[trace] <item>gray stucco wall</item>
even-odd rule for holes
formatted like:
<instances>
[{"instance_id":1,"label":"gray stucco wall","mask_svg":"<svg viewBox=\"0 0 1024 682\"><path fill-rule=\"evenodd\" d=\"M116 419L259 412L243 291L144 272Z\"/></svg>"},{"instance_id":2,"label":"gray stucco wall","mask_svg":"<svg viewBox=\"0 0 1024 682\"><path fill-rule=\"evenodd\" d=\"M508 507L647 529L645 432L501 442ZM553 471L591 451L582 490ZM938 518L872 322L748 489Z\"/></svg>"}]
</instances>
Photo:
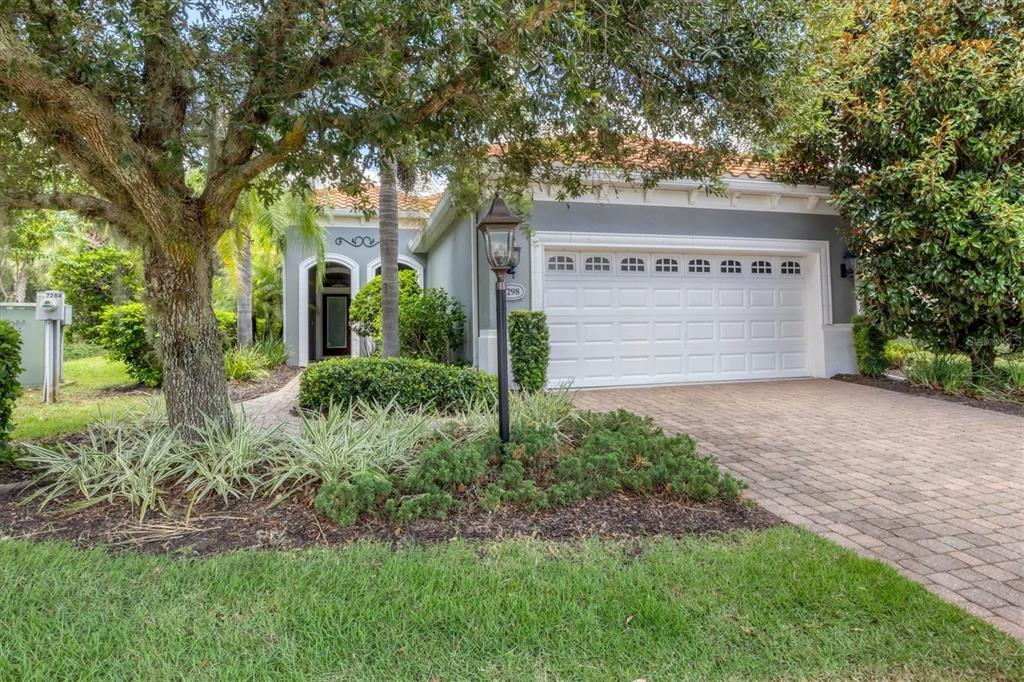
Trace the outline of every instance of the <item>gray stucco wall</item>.
<instances>
[{"instance_id":1,"label":"gray stucco wall","mask_svg":"<svg viewBox=\"0 0 1024 682\"><path fill-rule=\"evenodd\" d=\"M460 350L460 356L467 361L472 359L472 260L471 255L473 239L471 218L466 216L457 220L433 246L427 257L427 275L425 280L426 286L443 288L460 303L467 317L463 347Z\"/></svg>"},{"instance_id":2,"label":"gray stucco wall","mask_svg":"<svg viewBox=\"0 0 1024 682\"><path fill-rule=\"evenodd\" d=\"M848 323L855 310L855 298L852 278L840 278L840 262L847 248L837 232L842 220L837 216L790 213L592 203L535 201L529 220L530 229L538 231L570 231L599 233L713 236L814 240L828 240L830 248L831 261L828 265L831 279L833 314L833 323ZM486 266L486 258L481 248L480 288L481 328L494 328L494 277ZM522 229L516 240L523 247L517 277L513 280L527 288L526 296L522 300L509 302L509 309L528 309L530 305L529 280L530 267L529 238Z\"/></svg>"},{"instance_id":3,"label":"gray stucco wall","mask_svg":"<svg viewBox=\"0 0 1024 682\"><path fill-rule=\"evenodd\" d=\"M299 362L300 331L299 326L299 293L300 279L307 275L299 270L301 263L315 255L312 251L303 248L292 239L287 243L283 274L284 340L288 349L288 363L294 365ZM358 283L362 287L368 280L367 266L380 257L379 232L375 223L361 227L336 227L330 226L326 228L326 250L329 261L332 254L345 255L359 265ZM409 245L419 232L415 229L401 229L399 233L399 255L414 260L424 267L424 278L430 275L423 258L410 252Z\"/></svg>"}]
</instances>

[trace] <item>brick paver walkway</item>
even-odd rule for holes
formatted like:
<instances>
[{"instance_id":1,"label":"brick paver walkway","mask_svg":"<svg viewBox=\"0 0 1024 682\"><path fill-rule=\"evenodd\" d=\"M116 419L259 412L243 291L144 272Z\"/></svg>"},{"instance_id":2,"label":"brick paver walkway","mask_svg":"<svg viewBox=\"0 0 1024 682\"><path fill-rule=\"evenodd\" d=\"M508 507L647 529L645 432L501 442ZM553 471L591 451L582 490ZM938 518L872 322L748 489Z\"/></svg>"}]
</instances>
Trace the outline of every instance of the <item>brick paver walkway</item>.
<instances>
[{"instance_id":1,"label":"brick paver walkway","mask_svg":"<svg viewBox=\"0 0 1024 682\"><path fill-rule=\"evenodd\" d=\"M884 560L929 589L1024 640L1024 419L943 401L828 380L785 381L579 392L576 405L594 410L621 407L653 416L664 428L694 435L702 452L714 454L724 467L747 482L754 499L781 517L868 556Z\"/></svg>"}]
</instances>

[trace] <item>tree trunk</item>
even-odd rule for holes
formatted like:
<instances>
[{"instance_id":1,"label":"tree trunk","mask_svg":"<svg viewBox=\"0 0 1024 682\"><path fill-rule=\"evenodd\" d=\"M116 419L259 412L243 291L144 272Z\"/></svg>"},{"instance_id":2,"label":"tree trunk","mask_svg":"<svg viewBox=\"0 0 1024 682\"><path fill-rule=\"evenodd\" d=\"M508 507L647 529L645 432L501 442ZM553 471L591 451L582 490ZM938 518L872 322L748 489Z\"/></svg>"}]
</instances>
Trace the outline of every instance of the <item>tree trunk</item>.
<instances>
[{"instance_id":1,"label":"tree trunk","mask_svg":"<svg viewBox=\"0 0 1024 682\"><path fill-rule=\"evenodd\" d=\"M15 303L22 303L26 301L28 279L29 275L29 268L27 264L23 264L17 267L14 284L13 299Z\"/></svg>"},{"instance_id":2,"label":"tree trunk","mask_svg":"<svg viewBox=\"0 0 1024 682\"><path fill-rule=\"evenodd\" d=\"M237 343L239 347L247 347L252 345L253 339L252 314L252 239L251 228L246 221L238 228L242 230L239 252L237 256L237 276L238 282L236 296L237 334Z\"/></svg>"},{"instance_id":3,"label":"tree trunk","mask_svg":"<svg viewBox=\"0 0 1024 682\"><path fill-rule=\"evenodd\" d=\"M381 269L382 357L398 357L400 352L398 321L399 313L398 256L399 233L398 222L398 196L396 166L392 160L382 161L379 198L379 226Z\"/></svg>"},{"instance_id":4,"label":"tree trunk","mask_svg":"<svg viewBox=\"0 0 1024 682\"><path fill-rule=\"evenodd\" d=\"M158 347L163 367L163 390L169 423L187 437L194 428L202 426L207 419L229 424L232 419L218 325L212 306L213 245L190 244L180 241L166 249L151 244L146 251L145 271L148 302L159 334ZM192 234L200 234L198 225Z\"/></svg>"}]
</instances>

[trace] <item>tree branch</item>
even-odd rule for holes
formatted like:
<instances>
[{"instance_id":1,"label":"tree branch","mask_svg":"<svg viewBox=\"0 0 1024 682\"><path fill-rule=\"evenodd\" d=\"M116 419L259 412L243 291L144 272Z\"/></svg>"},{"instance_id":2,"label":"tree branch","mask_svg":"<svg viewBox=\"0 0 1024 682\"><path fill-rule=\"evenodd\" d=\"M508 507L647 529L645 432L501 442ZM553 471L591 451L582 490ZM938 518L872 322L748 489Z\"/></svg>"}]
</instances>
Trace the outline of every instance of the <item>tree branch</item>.
<instances>
[{"instance_id":1,"label":"tree branch","mask_svg":"<svg viewBox=\"0 0 1024 682\"><path fill-rule=\"evenodd\" d=\"M86 218L105 222L129 232L139 223L132 216L113 204L101 198L83 194L59 192L53 193L32 193L27 192L0 195L0 205L13 209L28 210L36 209L45 210L72 211Z\"/></svg>"},{"instance_id":2,"label":"tree branch","mask_svg":"<svg viewBox=\"0 0 1024 682\"><path fill-rule=\"evenodd\" d=\"M57 149L75 149L77 158L67 160L80 169L90 167L99 177L95 187L112 203L133 206L140 221L158 233L178 218L180 204L169 202L163 190L155 182L147 148L135 142L127 132L119 114L89 88L49 74L42 60L20 39L12 25L6 20L0 18L0 92L10 97L40 138L56 140Z\"/></svg>"}]
</instances>

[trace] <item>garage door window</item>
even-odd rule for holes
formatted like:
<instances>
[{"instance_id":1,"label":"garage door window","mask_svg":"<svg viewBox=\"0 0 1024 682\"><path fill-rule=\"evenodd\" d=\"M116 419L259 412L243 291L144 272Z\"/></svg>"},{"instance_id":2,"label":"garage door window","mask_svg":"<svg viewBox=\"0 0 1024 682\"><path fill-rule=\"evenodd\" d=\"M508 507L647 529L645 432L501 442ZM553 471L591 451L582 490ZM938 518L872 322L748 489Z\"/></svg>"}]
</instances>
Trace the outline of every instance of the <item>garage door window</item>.
<instances>
[{"instance_id":1,"label":"garage door window","mask_svg":"<svg viewBox=\"0 0 1024 682\"><path fill-rule=\"evenodd\" d=\"M782 275L801 275L801 267L799 262L793 261L784 261L779 268Z\"/></svg>"},{"instance_id":2,"label":"garage door window","mask_svg":"<svg viewBox=\"0 0 1024 682\"><path fill-rule=\"evenodd\" d=\"M641 273L646 271L646 264L644 259L639 257L623 257L620 262L620 271L626 273Z\"/></svg>"},{"instance_id":3,"label":"garage door window","mask_svg":"<svg viewBox=\"0 0 1024 682\"><path fill-rule=\"evenodd\" d=\"M584 262L584 272L611 272L611 261L608 257L600 256L588 256Z\"/></svg>"},{"instance_id":4,"label":"garage door window","mask_svg":"<svg viewBox=\"0 0 1024 682\"><path fill-rule=\"evenodd\" d=\"M679 262L675 258L663 257L655 259L655 267L654 269L656 273L679 273Z\"/></svg>"},{"instance_id":5,"label":"garage door window","mask_svg":"<svg viewBox=\"0 0 1024 682\"><path fill-rule=\"evenodd\" d=\"M755 260L751 266L751 274L772 274L772 266L770 262L762 260Z\"/></svg>"},{"instance_id":6,"label":"garage door window","mask_svg":"<svg viewBox=\"0 0 1024 682\"><path fill-rule=\"evenodd\" d=\"M720 272L726 274L742 274L742 264L738 260L722 260L720 267Z\"/></svg>"},{"instance_id":7,"label":"garage door window","mask_svg":"<svg viewBox=\"0 0 1024 682\"><path fill-rule=\"evenodd\" d=\"M548 262L548 271L557 272L573 272L575 268L574 260L571 256L559 255L549 257Z\"/></svg>"},{"instance_id":8,"label":"garage door window","mask_svg":"<svg viewBox=\"0 0 1024 682\"><path fill-rule=\"evenodd\" d=\"M711 271L710 261L703 259L691 259L688 264L688 271L691 273L710 273Z\"/></svg>"}]
</instances>

